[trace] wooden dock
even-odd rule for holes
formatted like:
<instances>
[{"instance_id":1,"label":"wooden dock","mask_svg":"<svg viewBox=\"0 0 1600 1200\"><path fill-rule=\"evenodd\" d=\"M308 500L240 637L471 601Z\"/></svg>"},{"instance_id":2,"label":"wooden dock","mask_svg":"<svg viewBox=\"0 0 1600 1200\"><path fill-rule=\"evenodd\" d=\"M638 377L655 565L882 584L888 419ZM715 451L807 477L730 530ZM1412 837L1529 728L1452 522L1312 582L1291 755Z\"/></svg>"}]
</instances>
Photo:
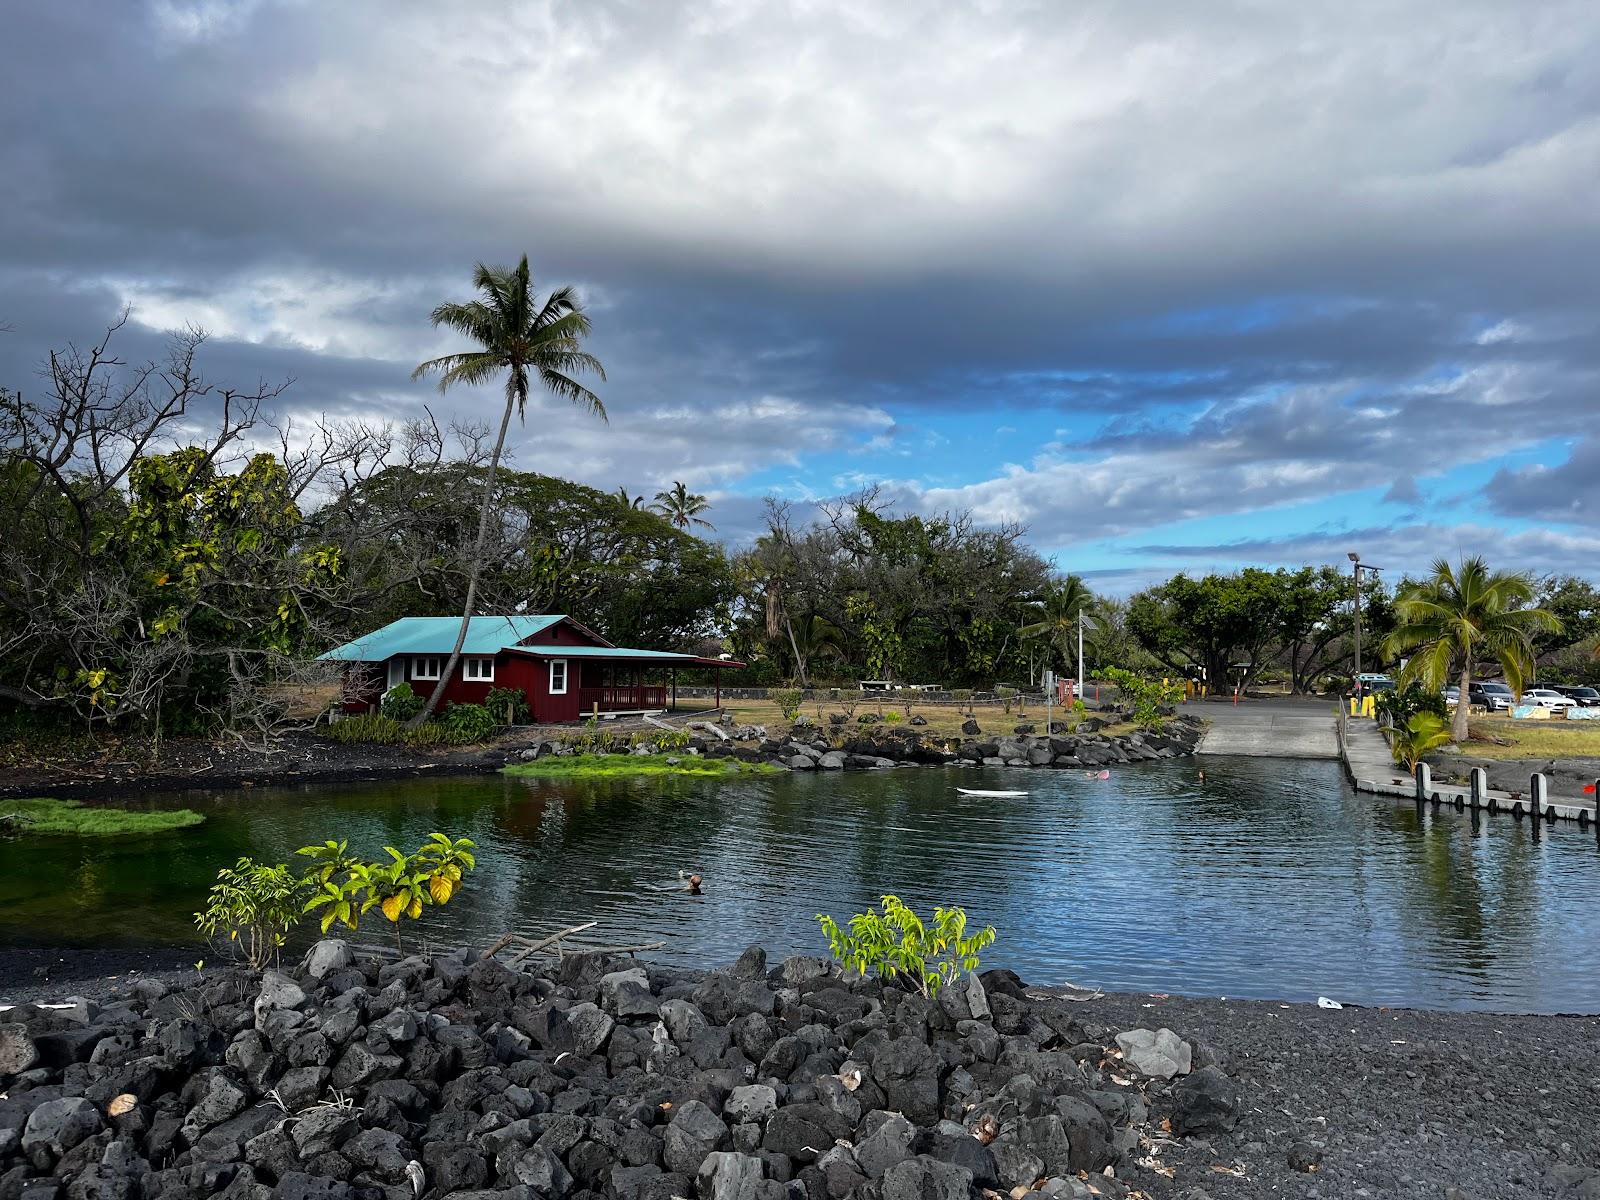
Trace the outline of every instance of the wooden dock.
<instances>
[{"instance_id":1,"label":"wooden dock","mask_svg":"<svg viewBox=\"0 0 1600 1200\"><path fill-rule=\"evenodd\" d=\"M1373 720L1349 717L1341 712L1337 721L1341 757L1355 790L1417 802L1417 783L1394 761L1387 741ZM1517 792L1483 788L1475 801L1467 785L1428 782L1423 800L1436 808L1443 806L1519 816L1532 814L1533 790L1531 779L1529 789ZM1547 795L1541 807L1544 818L1577 821L1581 826L1597 821L1597 806L1594 799Z\"/></svg>"}]
</instances>

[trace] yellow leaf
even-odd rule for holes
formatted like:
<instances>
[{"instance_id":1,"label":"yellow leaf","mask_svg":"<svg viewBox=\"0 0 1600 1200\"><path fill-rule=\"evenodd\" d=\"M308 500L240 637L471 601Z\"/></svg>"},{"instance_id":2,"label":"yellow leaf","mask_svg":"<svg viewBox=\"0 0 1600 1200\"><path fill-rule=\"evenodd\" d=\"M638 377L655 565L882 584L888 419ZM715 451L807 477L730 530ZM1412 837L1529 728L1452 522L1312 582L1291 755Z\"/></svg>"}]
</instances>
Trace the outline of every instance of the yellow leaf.
<instances>
[{"instance_id":1,"label":"yellow leaf","mask_svg":"<svg viewBox=\"0 0 1600 1200\"><path fill-rule=\"evenodd\" d=\"M420 917L422 910L422 902L420 896L413 900L407 912L410 918L415 919Z\"/></svg>"},{"instance_id":2,"label":"yellow leaf","mask_svg":"<svg viewBox=\"0 0 1600 1200\"><path fill-rule=\"evenodd\" d=\"M433 875L429 881L429 891L434 902L441 905L447 903L453 893L453 882L444 875Z\"/></svg>"},{"instance_id":3,"label":"yellow leaf","mask_svg":"<svg viewBox=\"0 0 1600 1200\"><path fill-rule=\"evenodd\" d=\"M381 909L386 918L393 922L397 922L406 902L402 895L397 894L384 899L381 903Z\"/></svg>"}]
</instances>

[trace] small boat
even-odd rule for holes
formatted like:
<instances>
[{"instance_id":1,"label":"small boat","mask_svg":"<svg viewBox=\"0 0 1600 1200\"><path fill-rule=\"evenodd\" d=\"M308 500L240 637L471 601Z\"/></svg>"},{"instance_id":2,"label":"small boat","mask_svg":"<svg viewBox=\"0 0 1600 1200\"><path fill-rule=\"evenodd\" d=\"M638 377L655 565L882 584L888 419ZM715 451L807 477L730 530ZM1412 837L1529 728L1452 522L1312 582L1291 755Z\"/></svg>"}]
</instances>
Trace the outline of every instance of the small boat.
<instances>
[{"instance_id":1,"label":"small boat","mask_svg":"<svg viewBox=\"0 0 1600 1200\"><path fill-rule=\"evenodd\" d=\"M957 787L956 791L961 794L970 796L990 798L1022 798L1030 795L1026 791L1014 790L982 790Z\"/></svg>"}]
</instances>

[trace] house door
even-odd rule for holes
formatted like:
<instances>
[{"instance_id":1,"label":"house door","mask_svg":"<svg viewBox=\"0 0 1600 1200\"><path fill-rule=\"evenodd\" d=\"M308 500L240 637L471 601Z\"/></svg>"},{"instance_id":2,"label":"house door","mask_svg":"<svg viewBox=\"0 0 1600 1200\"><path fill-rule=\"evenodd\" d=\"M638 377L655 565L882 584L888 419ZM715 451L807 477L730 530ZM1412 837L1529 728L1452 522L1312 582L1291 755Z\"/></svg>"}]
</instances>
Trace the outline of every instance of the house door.
<instances>
[{"instance_id":1,"label":"house door","mask_svg":"<svg viewBox=\"0 0 1600 1200\"><path fill-rule=\"evenodd\" d=\"M387 688L391 690L405 681L405 659L401 656L397 656L390 659L388 663Z\"/></svg>"}]
</instances>

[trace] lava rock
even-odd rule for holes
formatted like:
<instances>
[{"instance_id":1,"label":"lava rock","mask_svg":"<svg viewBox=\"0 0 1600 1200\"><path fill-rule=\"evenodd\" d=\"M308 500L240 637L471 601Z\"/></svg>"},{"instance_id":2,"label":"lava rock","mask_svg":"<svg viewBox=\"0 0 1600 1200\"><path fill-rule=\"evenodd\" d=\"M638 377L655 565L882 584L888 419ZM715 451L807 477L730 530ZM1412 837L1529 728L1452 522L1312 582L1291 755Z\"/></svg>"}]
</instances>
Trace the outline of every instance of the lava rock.
<instances>
[{"instance_id":1,"label":"lava rock","mask_svg":"<svg viewBox=\"0 0 1600 1200\"><path fill-rule=\"evenodd\" d=\"M1232 1079L1216 1067L1205 1067L1182 1080L1174 1089L1173 1129L1181 1135L1208 1132L1223 1132L1233 1129L1237 1123L1240 1105L1238 1088Z\"/></svg>"}]
</instances>

